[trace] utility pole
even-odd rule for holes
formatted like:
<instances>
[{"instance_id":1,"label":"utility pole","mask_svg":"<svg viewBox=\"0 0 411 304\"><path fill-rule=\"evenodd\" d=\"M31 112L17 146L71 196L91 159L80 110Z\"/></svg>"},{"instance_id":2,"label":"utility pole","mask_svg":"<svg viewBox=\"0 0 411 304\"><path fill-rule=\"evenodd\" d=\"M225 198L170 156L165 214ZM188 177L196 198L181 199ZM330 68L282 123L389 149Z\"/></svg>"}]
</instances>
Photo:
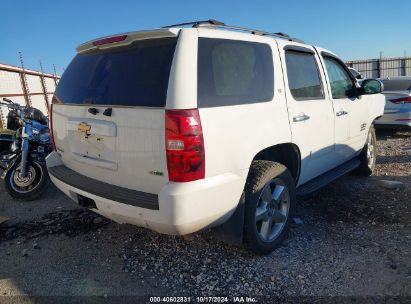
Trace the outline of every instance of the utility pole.
<instances>
[{"instance_id":1,"label":"utility pole","mask_svg":"<svg viewBox=\"0 0 411 304\"><path fill-rule=\"evenodd\" d=\"M54 76L55 87L57 87L57 76L55 64L53 64Z\"/></svg>"},{"instance_id":2,"label":"utility pole","mask_svg":"<svg viewBox=\"0 0 411 304\"><path fill-rule=\"evenodd\" d=\"M27 79L24 66L23 57L22 53L23 52L19 51L19 57L22 70L22 73L19 73L22 86L25 100L26 106L30 107L31 106L31 102L29 90L27 83Z\"/></svg>"},{"instance_id":3,"label":"utility pole","mask_svg":"<svg viewBox=\"0 0 411 304\"><path fill-rule=\"evenodd\" d=\"M41 72L41 82L44 95L46 107L48 112L49 112L49 108L50 106L48 98L48 93L46 84L45 80L43 67L42 62L40 59L39 61Z\"/></svg>"},{"instance_id":4,"label":"utility pole","mask_svg":"<svg viewBox=\"0 0 411 304\"><path fill-rule=\"evenodd\" d=\"M2 109L0 106L0 129L4 127L5 125L5 121Z\"/></svg>"}]
</instances>

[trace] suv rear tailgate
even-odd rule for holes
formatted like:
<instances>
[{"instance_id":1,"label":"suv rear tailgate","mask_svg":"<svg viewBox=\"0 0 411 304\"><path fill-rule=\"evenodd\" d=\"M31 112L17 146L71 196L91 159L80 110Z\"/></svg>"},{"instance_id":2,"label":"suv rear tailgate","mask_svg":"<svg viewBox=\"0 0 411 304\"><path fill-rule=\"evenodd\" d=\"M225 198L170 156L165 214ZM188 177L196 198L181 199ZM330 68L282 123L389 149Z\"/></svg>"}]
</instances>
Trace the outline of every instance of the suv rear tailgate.
<instances>
[{"instance_id":1,"label":"suv rear tailgate","mask_svg":"<svg viewBox=\"0 0 411 304\"><path fill-rule=\"evenodd\" d=\"M164 109L154 109L118 107L112 108L112 117L107 117L101 114L108 107L93 107L100 111L96 116L88 113L90 106L53 105L53 127L55 144L64 164L69 168L83 175L102 181L127 188L152 193L158 193L164 184L168 183L164 136ZM86 132L79 130L80 125L90 129Z\"/></svg>"},{"instance_id":2,"label":"suv rear tailgate","mask_svg":"<svg viewBox=\"0 0 411 304\"><path fill-rule=\"evenodd\" d=\"M165 148L165 108L170 70L178 37L168 37L138 40L122 45L103 49L95 48L80 52L73 60L61 78L53 99L53 131L56 148L65 166L82 175L107 183L138 191L157 194L168 181Z\"/></svg>"}]
</instances>

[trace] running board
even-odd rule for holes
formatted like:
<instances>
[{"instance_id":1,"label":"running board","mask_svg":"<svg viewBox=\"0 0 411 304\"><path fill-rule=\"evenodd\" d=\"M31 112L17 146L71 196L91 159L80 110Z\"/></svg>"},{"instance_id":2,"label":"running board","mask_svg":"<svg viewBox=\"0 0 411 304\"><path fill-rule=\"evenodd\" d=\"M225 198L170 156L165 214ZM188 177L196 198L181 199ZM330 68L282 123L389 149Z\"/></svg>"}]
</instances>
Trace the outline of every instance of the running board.
<instances>
[{"instance_id":1,"label":"running board","mask_svg":"<svg viewBox=\"0 0 411 304\"><path fill-rule=\"evenodd\" d=\"M304 196L314 192L314 191L318 190L333 181L342 176L347 174L355 169L359 166L361 162L356 158L351 160L325 173L306 183L302 185L297 188L297 196Z\"/></svg>"}]
</instances>

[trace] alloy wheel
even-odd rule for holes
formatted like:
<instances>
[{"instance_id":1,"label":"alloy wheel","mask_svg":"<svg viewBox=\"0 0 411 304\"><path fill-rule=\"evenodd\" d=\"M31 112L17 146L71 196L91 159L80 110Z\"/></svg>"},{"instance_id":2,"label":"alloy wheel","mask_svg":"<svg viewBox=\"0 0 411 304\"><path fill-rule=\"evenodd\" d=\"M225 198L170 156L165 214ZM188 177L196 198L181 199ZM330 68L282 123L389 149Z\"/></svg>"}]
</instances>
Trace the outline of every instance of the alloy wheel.
<instances>
[{"instance_id":1,"label":"alloy wheel","mask_svg":"<svg viewBox=\"0 0 411 304\"><path fill-rule=\"evenodd\" d=\"M279 236L285 225L289 214L290 206L290 194L287 186L280 178L275 178L266 184L261 192L255 213L255 222L257 227L257 231L261 239L266 242L270 242Z\"/></svg>"},{"instance_id":2,"label":"alloy wheel","mask_svg":"<svg viewBox=\"0 0 411 304\"><path fill-rule=\"evenodd\" d=\"M374 162L375 156L375 150L373 141L373 137L371 133L368 134L367 143L367 163L369 168L372 168Z\"/></svg>"}]
</instances>

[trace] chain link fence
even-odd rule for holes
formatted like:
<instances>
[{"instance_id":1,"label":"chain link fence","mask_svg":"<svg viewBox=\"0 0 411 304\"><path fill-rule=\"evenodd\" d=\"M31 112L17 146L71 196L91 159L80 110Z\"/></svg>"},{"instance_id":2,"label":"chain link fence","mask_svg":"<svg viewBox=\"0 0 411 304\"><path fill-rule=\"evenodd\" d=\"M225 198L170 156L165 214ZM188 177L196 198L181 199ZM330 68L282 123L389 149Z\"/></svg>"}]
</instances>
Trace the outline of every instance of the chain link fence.
<instances>
[{"instance_id":1,"label":"chain link fence","mask_svg":"<svg viewBox=\"0 0 411 304\"><path fill-rule=\"evenodd\" d=\"M5 97L13 100L13 101L26 106L32 106L39 109L46 115L48 115L49 105L59 79L58 75L49 74L38 71L31 70L4 64L0 64L0 100ZM8 114L8 109L5 107L0 107L0 129L6 125L6 118Z\"/></svg>"}]
</instances>

